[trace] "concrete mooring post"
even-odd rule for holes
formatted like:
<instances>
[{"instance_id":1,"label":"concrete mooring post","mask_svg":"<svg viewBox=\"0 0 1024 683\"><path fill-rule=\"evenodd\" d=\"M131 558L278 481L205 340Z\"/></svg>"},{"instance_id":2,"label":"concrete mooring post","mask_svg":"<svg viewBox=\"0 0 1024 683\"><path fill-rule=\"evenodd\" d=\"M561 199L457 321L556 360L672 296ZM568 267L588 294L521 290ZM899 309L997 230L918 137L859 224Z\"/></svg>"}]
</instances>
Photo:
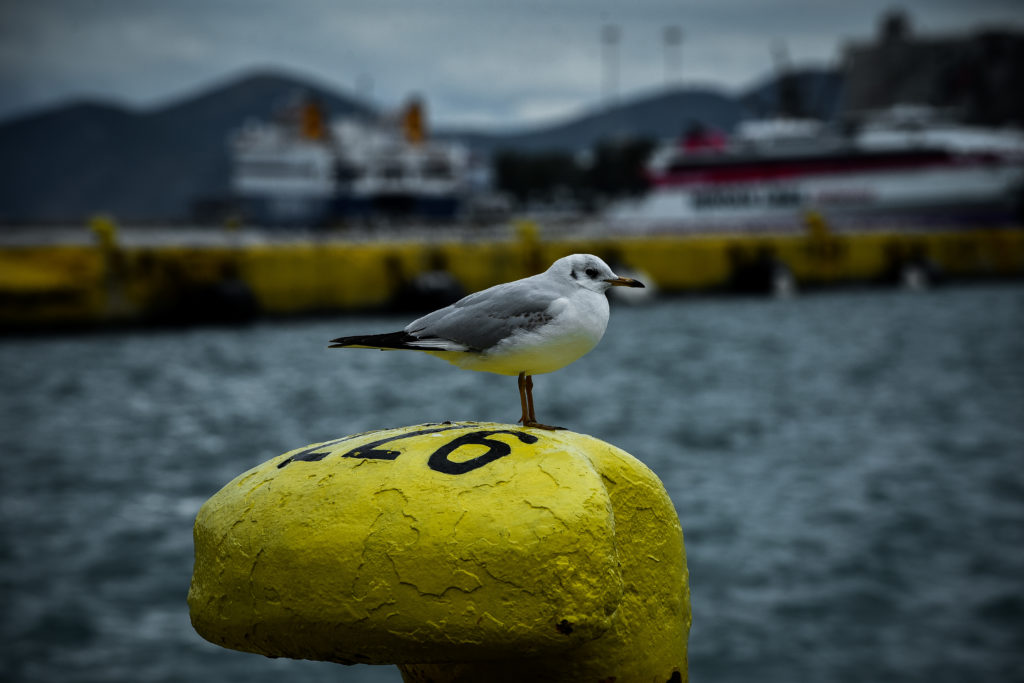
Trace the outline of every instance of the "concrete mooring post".
<instances>
[{"instance_id":1,"label":"concrete mooring post","mask_svg":"<svg viewBox=\"0 0 1024 683\"><path fill-rule=\"evenodd\" d=\"M503 424L464 422L411 426L344 437L287 453L239 475L203 505L195 521L195 565L189 597L192 625L205 639L227 648L271 656L353 663L396 664L408 682L548 681L686 682L687 641L691 617L683 537L674 507L657 477L632 455L592 437L567 431L544 431Z\"/></svg>"}]
</instances>

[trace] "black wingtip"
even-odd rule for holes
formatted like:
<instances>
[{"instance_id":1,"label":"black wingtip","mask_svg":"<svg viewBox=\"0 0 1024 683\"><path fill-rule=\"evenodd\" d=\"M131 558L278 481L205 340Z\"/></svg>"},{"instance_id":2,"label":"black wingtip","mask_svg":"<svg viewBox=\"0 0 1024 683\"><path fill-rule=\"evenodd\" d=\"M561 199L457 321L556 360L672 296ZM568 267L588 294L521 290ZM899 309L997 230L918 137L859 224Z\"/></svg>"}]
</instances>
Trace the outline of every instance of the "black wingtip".
<instances>
[{"instance_id":1,"label":"black wingtip","mask_svg":"<svg viewBox=\"0 0 1024 683\"><path fill-rule=\"evenodd\" d=\"M369 347L395 349L409 349L409 344L418 340L404 331L391 333L342 337L330 340L328 348L343 348L355 346L360 347Z\"/></svg>"}]
</instances>

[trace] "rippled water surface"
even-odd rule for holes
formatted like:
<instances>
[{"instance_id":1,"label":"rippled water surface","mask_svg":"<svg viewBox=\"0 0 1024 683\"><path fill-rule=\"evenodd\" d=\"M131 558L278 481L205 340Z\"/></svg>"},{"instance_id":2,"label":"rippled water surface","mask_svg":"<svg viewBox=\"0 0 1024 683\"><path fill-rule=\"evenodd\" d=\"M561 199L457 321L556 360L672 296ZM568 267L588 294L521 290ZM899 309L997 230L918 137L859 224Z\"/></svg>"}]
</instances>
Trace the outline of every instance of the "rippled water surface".
<instances>
[{"instance_id":1,"label":"rippled water surface","mask_svg":"<svg viewBox=\"0 0 1024 683\"><path fill-rule=\"evenodd\" d=\"M616 307L602 345L576 365L535 380L539 419L600 437L638 456L662 478L678 510L686 538L693 604L690 672L693 681L1024 681L1024 286L1017 284L907 293L887 290L820 294L782 301L751 299L672 299L637 308ZM450 419L515 421L519 410L514 378L460 371L441 361L417 354L325 350L325 341L339 335L400 328L404 318L345 318L224 328L0 340L0 453L0 600L0 679L7 681L398 681L396 669L270 659L219 649L191 631L185 600L192 567L191 526L200 504L239 472L295 447L369 429Z\"/></svg>"}]
</instances>

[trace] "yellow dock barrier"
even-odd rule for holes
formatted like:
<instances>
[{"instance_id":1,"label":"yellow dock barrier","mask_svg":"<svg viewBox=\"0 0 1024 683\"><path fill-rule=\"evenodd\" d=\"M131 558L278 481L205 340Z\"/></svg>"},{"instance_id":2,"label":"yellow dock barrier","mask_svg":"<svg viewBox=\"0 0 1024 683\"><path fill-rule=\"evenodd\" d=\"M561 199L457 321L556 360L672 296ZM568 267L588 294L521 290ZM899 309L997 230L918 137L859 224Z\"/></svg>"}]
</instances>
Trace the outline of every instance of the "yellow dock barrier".
<instances>
[{"instance_id":1,"label":"yellow dock barrier","mask_svg":"<svg viewBox=\"0 0 1024 683\"><path fill-rule=\"evenodd\" d=\"M900 269L913 265L946 277L1024 277L1024 230L1017 228L900 233L882 231L834 234L811 220L806 233L770 235L675 235L542 239L537 226L521 222L512 236L504 240L460 242L452 239L433 242L349 242L338 240L209 246L119 246L115 231L102 221L93 225L99 241L96 245L0 247L0 327L31 328L53 325L82 325L153 320L169 313L188 317L190 308L215 301L226 284L239 285L252 295L251 307L273 315L377 309L388 305L407 282L429 270L447 269L466 293L538 272L560 256L575 252L592 252L615 264L642 271L661 292L763 288L770 273L784 268L801 287L898 279ZM205 318L216 319L216 309Z\"/></svg>"},{"instance_id":2,"label":"yellow dock barrier","mask_svg":"<svg viewBox=\"0 0 1024 683\"><path fill-rule=\"evenodd\" d=\"M586 435L492 423L462 422L411 426L348 436L286 453L238 476L202 506L195 523L195 564L189 599L193 627L207 640L228 648L265 655L339 662L400 665L405 680L444 683L487 681L686 681L690 604L682 532L672 503L656 475L626 452Z\"/></svg>"}]
</instances>

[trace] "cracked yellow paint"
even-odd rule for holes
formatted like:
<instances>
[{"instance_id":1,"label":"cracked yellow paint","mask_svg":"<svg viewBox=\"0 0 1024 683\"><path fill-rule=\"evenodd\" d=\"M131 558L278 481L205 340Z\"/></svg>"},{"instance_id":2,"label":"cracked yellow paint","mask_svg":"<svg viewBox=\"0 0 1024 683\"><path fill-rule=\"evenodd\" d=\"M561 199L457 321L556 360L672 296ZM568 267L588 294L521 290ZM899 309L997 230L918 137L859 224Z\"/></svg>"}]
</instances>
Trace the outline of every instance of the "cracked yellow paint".
<instances>
[{"instance_id":1,"label":"cracked yellow paint","mask_svg":"<svg viewBox=\"0 0 1024 683\"><path fill-rule=\"evenodd\" d=\"M655 474L628 453L591 437L566 431L553 432L500 424L466 422L375 431L307 447L279 456L238 476L202 506L195 523L195 564L189 600L193 626L205 639L228 648L267 655L351 663L399 664L407 681L602 680L637 681L686 681L686 648L690 619L688 584L681 530L672 504Z\"/></svg>"}]
</instances>

